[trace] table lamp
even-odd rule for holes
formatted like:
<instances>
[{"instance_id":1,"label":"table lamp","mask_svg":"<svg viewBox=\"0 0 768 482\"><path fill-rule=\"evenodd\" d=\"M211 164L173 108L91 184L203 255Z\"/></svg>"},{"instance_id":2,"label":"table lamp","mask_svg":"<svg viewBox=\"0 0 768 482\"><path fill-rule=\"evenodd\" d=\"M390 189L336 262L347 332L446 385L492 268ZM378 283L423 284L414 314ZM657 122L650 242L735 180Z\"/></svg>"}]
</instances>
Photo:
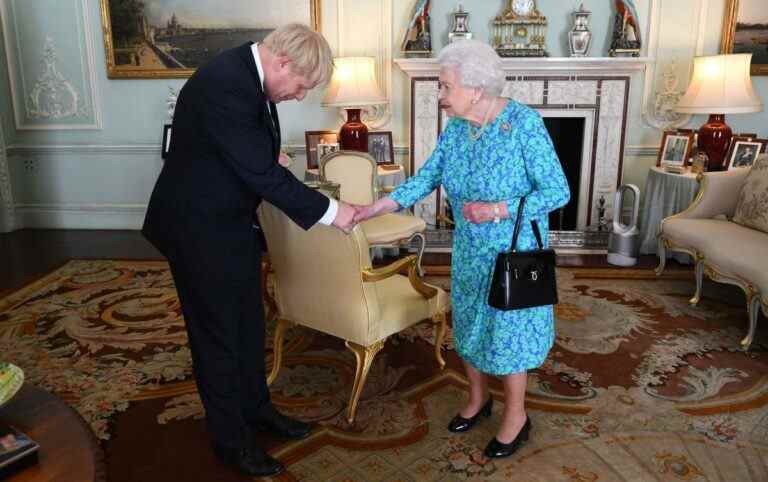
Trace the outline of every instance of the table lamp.
<instances>
[{"instance_id":1,"label":"table lamp","mask_svg":"<svg viewBox=\"0 0 768 482\"><path fill-rule=\"evenodd\" d=\"M708 114L710 119L698 130L698 147L706 152L709 159L709 170L723 170L726 164L725 155L732 137L732 130L725 122L725 114L751 113L763 111L763 103L753 90L750 74L750 66L752 54L723 54L725 55L705 56L694 58L693 74L689 86L675 108L676 112L695 114Z\"/></svg>"},{"instance_id":2,"label":"table lamp","mask_svg":"<svg viewBox=\"0 0 768 482\"><path fill-rule=\"evenodd\" d=\"M368 152L368 129L361 119L361 107L385 103L385 99L381 94L376 81L375 72L374 57L344 57L334 59L335 70L328 89L322 102L322 106L332 106L345 108L347 112L347 120L341 127L339 133L340 149Z\"/></svg>"}]
</instances>

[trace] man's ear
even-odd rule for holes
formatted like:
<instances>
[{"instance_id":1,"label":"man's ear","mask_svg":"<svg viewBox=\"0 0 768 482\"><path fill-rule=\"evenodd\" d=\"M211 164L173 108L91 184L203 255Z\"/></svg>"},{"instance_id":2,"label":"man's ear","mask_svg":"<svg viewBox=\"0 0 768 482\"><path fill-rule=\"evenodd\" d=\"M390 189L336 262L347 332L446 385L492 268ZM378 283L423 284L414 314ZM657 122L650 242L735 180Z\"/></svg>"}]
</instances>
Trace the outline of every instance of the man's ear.
<instances>
[{"instance_id":1,"label":"man's ear","mask_svg":"<svg viewBox=\"0 0 768 482\"><path fill-rule=\"evenodd\" d=\"M281 55L276 58L278 67L281 69L285 68L289 66L291 62L291 59L285 55Z\"/></svg>"}]
</instances>

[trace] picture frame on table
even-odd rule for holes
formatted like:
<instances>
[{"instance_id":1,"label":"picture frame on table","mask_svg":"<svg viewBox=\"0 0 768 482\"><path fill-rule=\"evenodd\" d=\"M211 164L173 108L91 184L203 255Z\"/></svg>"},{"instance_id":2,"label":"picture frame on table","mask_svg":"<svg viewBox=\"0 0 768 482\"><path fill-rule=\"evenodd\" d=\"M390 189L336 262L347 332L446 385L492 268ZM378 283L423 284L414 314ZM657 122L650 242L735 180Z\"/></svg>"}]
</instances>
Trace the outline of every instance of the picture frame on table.
<instances>
[{"instance_id":1,"label":"picture frame on table","mask_svg":"<svg viewBox=\"0 0 768 482\"><path fill-rule=\"evenodd\" d=\"M395 163L392 135L391 131L380 131L376 132L368 132L368 152L376 161L377 165L391 165Z\"/></svg>"},{"instance_id":2,"label":"picture frame on table","mask_svg":"<svg viewBox=\"0 0 768 482\"><path fill-rule=\"evenodd\" d=\"M751 75L768 75L768 11L765 7L765 0L726 0L726 5L721 44L721 53L727 54L732 53L751 53Z\"/></svg>"},{"instance_id":3,"label":"picture frame on table","mask_svg":"<svg viewBox=\"0 0 768 482\"><path fill-rule=\"evenodd\" d=\"M726 151L725 158L726 164L733 154L733 150L737 142L749 141L753 141L757 136L756 134L747 133L743 134L742 133L733 135Z\"/></svg>"},{"instance_id":4,"label":"picture frame on table","mask_svg":"<svg viewBox=\"0 0 768 482\"><path fill-rule=\"evenodd\" d=\"M672 130L663 132L661 144L657 161L657 166L663 167L665 170L678 171L682 171L686 167L693 145L694 133L684 131Z\"/></svg>"},{"instance_id":5,"label":"picture frame on table","mask_svg":"<svg viewBox=\"0 0 768 482\"><path fill-rule=\"evenodd\" d=\"M730 170L734 169L747 168L751 167L754 162L765 147L765 143L761 140L756 140L752 141L737 141L734 146L731 154L727 159L727 169Z\"/></svg>"},{"instance_id":6,"label":"picture frame on table","mask_svg":"<svg viewBox=\"0 0 768 482\"><path fill-rule=\"evenodd\" d=\"M161 150L161 159L166 160L169 153L171 140L172 126L171 124L164 124L163 130Z\"/></svg>"},{"instance_id":7,"label":"picture frame on table","mask_svg":"<svg viewBox=\"0 0 768 482\"><path fill-rule=\"evenodd\" d=\"M318 166L322 159L330 154L336 152L340 150L340 143L336 142L337 143L318 143L316 147L317 152Z\"/></svg>"},{"instance_id":8,"label":"picture frame on table","mask_svg":"<svg viewBox=\"0 0 768 482\"><path fill-rule=\"evenodd\" d=\"M257 2L228 2L225 9L216 2L170 2L166 0L99 0L106 58L107 76L111 78L188 78L199 67L221 52L241 45L248 41L261 42L268 34L279 26L294 22L310 25L316 31L320 32L320 0L264 0Z\"/></svg>"},{"instance_id":9,"label":"picture frame on table","mask_svg":"<svg viewBox=\"0 0 768 482\"><path fill-rule=\"evenodd\" d=\"M319 130L315 131L305 131L305 142L307 169L317 169L319 160L317 148L318 144L334 144L338 145L338 131L326 130Z\"/></svg>"}]
</instances>

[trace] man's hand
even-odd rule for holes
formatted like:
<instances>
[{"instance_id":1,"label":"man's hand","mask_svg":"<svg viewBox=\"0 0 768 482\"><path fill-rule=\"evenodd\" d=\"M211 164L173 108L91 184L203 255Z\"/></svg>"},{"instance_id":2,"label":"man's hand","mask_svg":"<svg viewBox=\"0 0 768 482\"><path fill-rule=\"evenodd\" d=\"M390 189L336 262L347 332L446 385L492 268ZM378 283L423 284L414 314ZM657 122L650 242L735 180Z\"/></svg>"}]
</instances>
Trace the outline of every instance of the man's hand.
<instances>
[{"instance_id":1,"label":"man's hand","mask_svg":"<svg viewBox=\"0 0 768 482\"><path fill-rule=\"evenodd\" d=\"M336 216L332 224L346 233L349 233L356 224L355 218L359 207L342 202L339 202Z\"/></svg>"},{"instance_id":2,"label":"man's hand","mask_svg":"<svg viewBox=\"0 0 768 482\"><path fill-rule=\"evenodd\" d=\"M278 163L282 166L286 168L289 168L293 162L292 158L285 153L281 151L278 158Z\"/></svg>"},{"instance_id":3,"label":"man's hand","mask_svg":"<svg viewBox=\"0 0 768 482\"><path fill-rule=\"evenodd\" d=\"M469 202L464 204L462 210L463 217L468 221L475 224L490 222L494 221L496 215L494 212L494 206L499 206L499 218L506 218L506 203Z\"/></svg>"}]
</instances>

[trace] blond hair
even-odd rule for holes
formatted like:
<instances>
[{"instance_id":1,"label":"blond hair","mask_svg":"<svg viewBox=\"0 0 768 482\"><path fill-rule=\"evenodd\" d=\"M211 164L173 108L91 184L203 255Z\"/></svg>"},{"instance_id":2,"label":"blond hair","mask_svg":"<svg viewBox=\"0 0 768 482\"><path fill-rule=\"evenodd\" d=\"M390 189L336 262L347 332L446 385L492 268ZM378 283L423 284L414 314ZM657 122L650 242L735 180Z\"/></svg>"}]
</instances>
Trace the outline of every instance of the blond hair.
<instances>
[{"instance_id":1,"label":"blond hair","mask_svg":"<svg viewBox=\"0 0 768 482\"><path fill-rule=\"evenodd\" d=\"M312 30L308 26L298 23L291 23L278 28L270 33L264 40L263 44L273 54L277 56L285 56L292 61L294 70L299 74L304 76L311 82L318 85L324 85L328 83L333 73L333 60L331 50L325 38L320 34Z\"/></svg>"}]
</instances>

